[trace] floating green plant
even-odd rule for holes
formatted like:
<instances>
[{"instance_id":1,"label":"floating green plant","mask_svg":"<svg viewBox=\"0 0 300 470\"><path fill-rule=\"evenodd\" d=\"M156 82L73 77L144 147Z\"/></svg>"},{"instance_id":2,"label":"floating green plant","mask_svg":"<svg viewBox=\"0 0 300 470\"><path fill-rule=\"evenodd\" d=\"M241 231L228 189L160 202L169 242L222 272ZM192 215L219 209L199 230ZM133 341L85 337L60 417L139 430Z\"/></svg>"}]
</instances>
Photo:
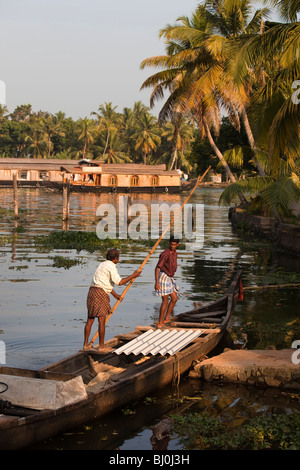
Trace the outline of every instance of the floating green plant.
<instances>
[{"instance_id":1,"label":"floating green plant","mask_svg":"<svg viewBox=\"0 0 300 470\"><path fill-rule=\"evenodd\" d=\"M74 259L67 258L63 256L55 256L49 258L53 260L53 267L68 269L73 266L74 266L85 263L82 260L78 259Z\"/></svg>"},{"instance_id":2,"label":"floating green plant","mask_svg":"<svg viewBox=\"0 0 300 470\"><path fill-rule=\"evenodd\" d=\"M230 429L221 421L220 417L210 416L204 413L191 413L185 416L177 415L172 416L173 424L173 431L180 439L186 448L190 449L241 450L295 450L299 449L300 443L300 413L296 411L289 414L272 414L251 418L244 423Z\"/></svg>"},{"instance_id":3,"label":"floating green plant","mask_svg":"<svg viewBox=\"0 0 300 470\"><path fill-rule=\"evenodd\" d=\"M128 248L132 247L136 248L137 246L146 248L151 247L155 244L156 240L150 239L145 240L141 239L140 240L126 239L114 239L108 238L103 240L98 238L96 232L80 231L54 231L46 235L34 237L36 246L39 246L49 250L54 249L73 249L79 251L83 251L92 252L106 250L110 248L120 248L128 247ZM161 241L160 246L163 248L168 246L168 240L167 238Z\"/></svg>"}]
</instances>

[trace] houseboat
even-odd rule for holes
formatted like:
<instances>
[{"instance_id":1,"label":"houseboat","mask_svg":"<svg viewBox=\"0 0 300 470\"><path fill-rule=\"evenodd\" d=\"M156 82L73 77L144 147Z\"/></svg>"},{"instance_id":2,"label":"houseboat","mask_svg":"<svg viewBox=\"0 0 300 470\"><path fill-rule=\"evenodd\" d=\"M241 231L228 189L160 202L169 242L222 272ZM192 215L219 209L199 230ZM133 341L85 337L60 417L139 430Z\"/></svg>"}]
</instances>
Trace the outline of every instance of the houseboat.
<instances>
[{"instance_id":1,"label":"houseboat","mask_svg":"<svg viewBox=\"0 0 300 470\"><path fill-rule=\"evenodd\" d=\"M17 174L18 185L30 187L43 186L61 189L63 185L69 183L71 191L82 192L153 192L178 193L181 189L181 177L180 172L176 170L168 171L165 165L151 165L127 163L123 164L110 164L99 161L81 160L35 159L16 159L4 158L0 160L0 186L11 186L13 183L13 175Z\"/></svg>"}]
</instances>

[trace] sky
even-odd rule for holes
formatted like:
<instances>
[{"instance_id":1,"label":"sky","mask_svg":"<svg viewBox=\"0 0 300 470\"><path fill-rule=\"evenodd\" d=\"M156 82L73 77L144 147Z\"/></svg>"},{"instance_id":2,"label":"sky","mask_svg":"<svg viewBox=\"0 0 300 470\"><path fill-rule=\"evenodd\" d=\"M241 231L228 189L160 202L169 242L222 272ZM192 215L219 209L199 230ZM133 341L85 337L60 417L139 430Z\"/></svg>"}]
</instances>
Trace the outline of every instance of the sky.
<instances>
[{"instance_id":1,"label":"sky","mask_svg":"<svg viewBox=\"0 0 300 470\"><path fill-rule=\"evenodd\" d=\"M143 81L156 70L151 68L141 71L140 64L146 57L163 54L165 50L164 40L159 38L159 30L168 24L174 24L179 16L190 16L200 1L194 0L9 0L0 0L0 81L0 99L4 86L8 111L12 112L17 106L31 103L33 111L47 111L53 114L62 111L74 119L90 117L91 112L97 112L100 105L110 101L121 113L125 107L133 107L135 102L141 101L148 106L151 90L139 91ZM160 104L152 111L155 115L159 110Z\"/></svg>"}]
</instances>

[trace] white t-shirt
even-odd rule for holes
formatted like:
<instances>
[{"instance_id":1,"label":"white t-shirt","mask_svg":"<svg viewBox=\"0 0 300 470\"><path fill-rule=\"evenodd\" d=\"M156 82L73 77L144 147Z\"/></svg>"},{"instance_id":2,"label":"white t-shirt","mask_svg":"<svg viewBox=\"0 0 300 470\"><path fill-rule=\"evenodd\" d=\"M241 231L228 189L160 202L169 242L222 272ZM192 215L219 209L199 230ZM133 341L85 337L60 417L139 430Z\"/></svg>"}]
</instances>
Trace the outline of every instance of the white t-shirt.
<instances>
[{"instance_id":1,"label":"white t-shirt","mask_svg":"<svg viewBox=\"0 0 300 470\"><path fill-rule=\"evenodd\" d=\"M101 263L100 263L93 277L93 280L91 286L104 288L105 293L110 294L113 289L114 285L118 285L122 279L119 274L117 269L116 264L109 260L107 260Z\"/></svg>"}]
</instances>

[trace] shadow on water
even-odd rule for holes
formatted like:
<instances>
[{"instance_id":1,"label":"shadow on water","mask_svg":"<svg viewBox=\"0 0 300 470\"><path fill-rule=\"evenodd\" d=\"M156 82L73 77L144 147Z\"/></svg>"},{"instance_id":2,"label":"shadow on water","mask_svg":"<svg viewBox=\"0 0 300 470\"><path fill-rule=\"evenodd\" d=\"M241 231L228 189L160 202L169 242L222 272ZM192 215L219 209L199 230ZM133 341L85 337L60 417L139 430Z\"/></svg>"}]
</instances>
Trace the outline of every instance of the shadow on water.
<instances>
[{"instance_id":1,"label":"shadow on water","mask_svg":"<svg viewBox=\"0 0 300 470\"><path fill-rule=\"evenodd\" d=\"M86 297L93 273L104 255L99 241L99 250L92 252L61 249L42 249L34 244L35 235L47 234L54 230L63 230L61 193L23 188L19 195L21 213L17 228L11 214L13 195L10 189L0 190L0 252L0 306L1 312L0 339L6 343L6 364L13 367L40 368L78 351L82 345L84 324L86 319ZM293 339L300 339L299 316L299 288L283 288L263 289L264 284L286 284L300 282L300 259L274 251L271 243L234 233L228 220L228 209L217 204L221 191L209 188L197 190L190 202L204 204L204 246L194 253L188 246L180 250L178 268L176 275L182 294L176 306L176 313L190 309L195 302L205 302L216 298L223 293L237 269L243 269L244 299L236 308L229 330L232 339L238 340L241 335L247 336L247 347L259 349L272 344L279 348L290 347ZM141 402L133 404L101 420L48 441L35 448L90 449L154 449L151 439L153 428L162 417L173 410L179 413L195 408L200 412L206 409L233 422L235 412L237 424L256 412L267 411L276 407L288 409L297 406L297 401L282 396L276 391L267 391L228 386L218 387L198 381L182 379L178 390L167 388ZM122 304L107 323L106 340L117 334L130 331L138 324L148 324L158 319L159 301L153 294L154 269L161 249L157 249L144 268L142 276L133 284ZM101 202L118 202L116 195L72 194L70 211L69 230L94 231L97 224L96 209ZM126 249L121 249L120 275L125 276L134 271L147 255L147 249L134 252ZM184 449L184 444L177 436L168 437L167 449ZM53 264L55 255L79 262L67 268ZM132 202L157 203L160 198L140 195ZM179 202L185 199L183 195L171 196L164 195L164 202Z\"/></svg>"}]
</instances>

